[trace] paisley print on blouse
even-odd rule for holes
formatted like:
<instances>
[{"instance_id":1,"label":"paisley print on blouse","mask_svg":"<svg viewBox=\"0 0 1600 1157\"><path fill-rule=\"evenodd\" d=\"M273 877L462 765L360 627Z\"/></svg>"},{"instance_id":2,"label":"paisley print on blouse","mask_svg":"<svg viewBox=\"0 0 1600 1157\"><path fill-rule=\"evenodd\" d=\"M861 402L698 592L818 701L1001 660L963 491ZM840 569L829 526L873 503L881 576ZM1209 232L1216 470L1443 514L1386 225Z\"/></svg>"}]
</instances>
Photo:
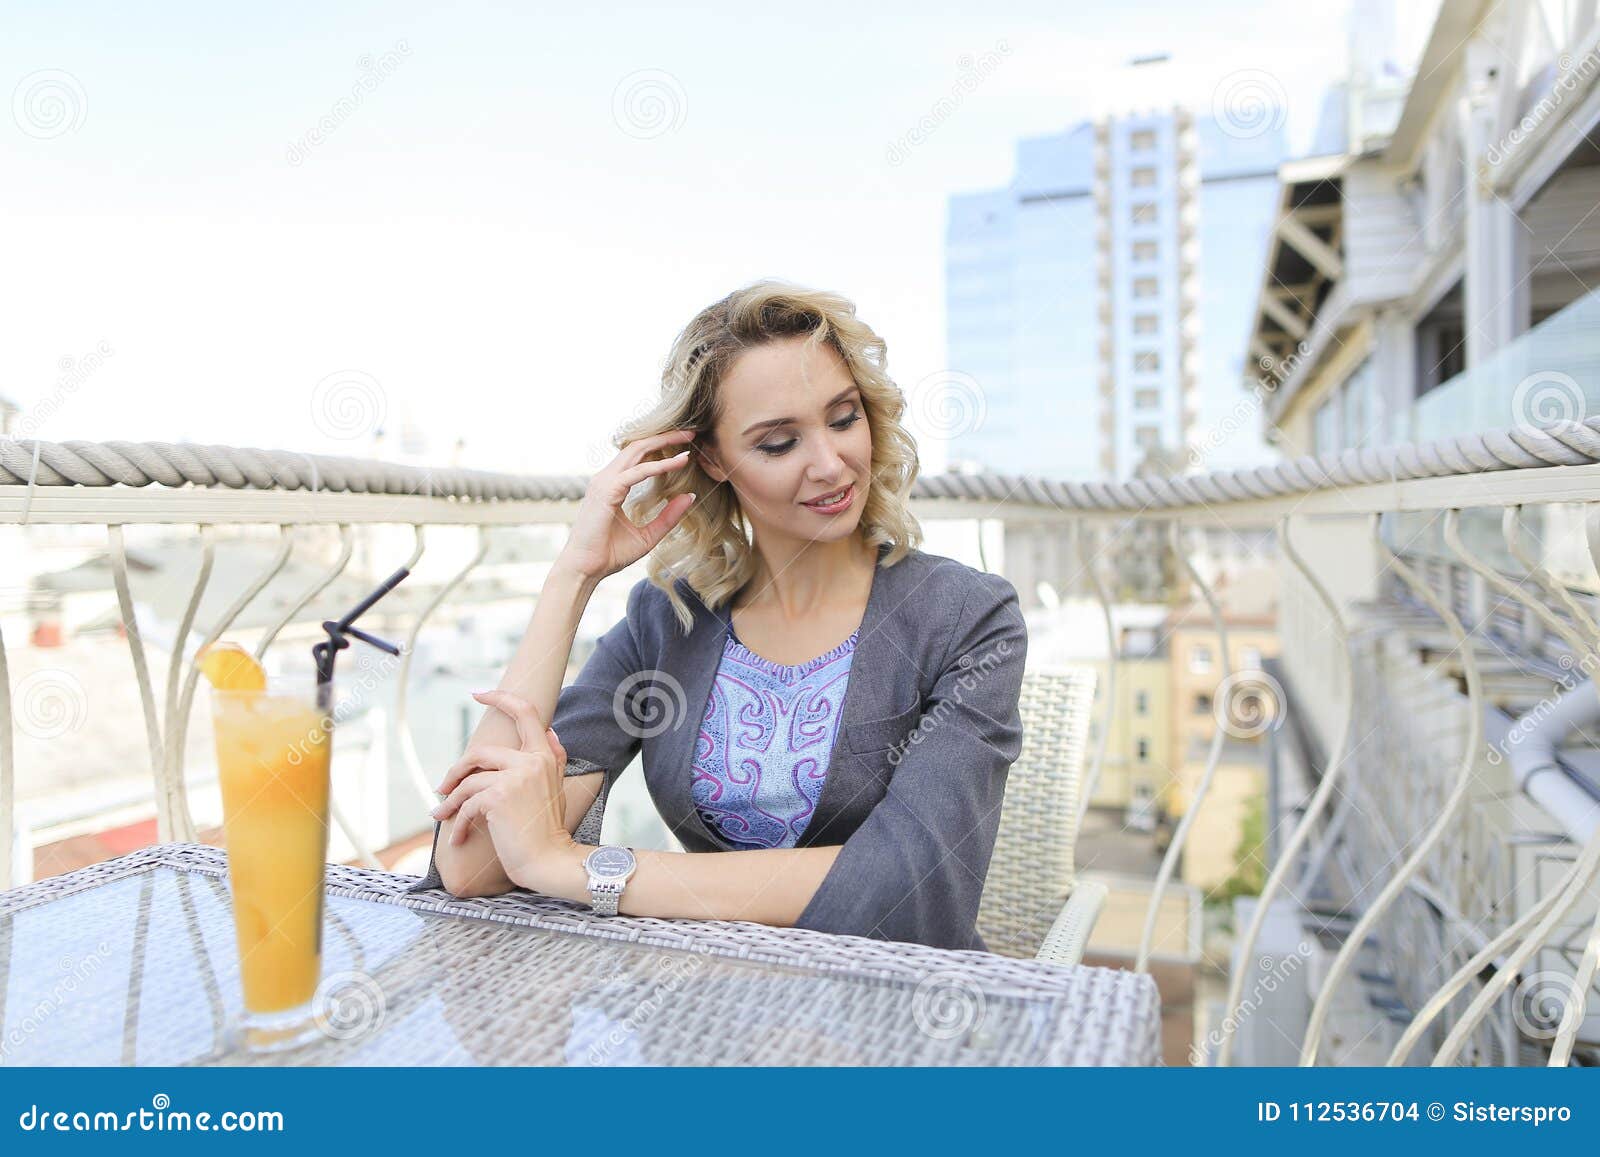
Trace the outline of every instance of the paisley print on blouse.
<instances>
[{"instance_id":1,"label":"paisley print on blouse","mask_svg":"<svg viewBox=\"0 0 1600 1157\"><path fill-rule=\"evenodd\" d=\"M803 663L790 665L774 663L746 649L730 629L696 742L692 787L693 800L706 827L734 848L794 847L814 813L826 777L858 631L834 649Z\"/></svg>"}]
</instances>

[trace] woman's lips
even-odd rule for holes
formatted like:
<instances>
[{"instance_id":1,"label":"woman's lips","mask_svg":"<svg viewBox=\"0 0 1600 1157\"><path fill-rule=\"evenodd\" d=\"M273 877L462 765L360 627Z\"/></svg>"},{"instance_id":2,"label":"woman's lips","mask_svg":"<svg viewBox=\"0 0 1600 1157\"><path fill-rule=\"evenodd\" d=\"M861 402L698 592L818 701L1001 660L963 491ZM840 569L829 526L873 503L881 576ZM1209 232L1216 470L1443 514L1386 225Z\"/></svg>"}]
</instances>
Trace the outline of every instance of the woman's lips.
<instances>
[{"instance_id":1,"label":"woman's lips","mask_svg":"<svg viewBox=\"0 0 1600 1157\"><path fill-rule=\"evenodd\" d=\"M838 513L848 508L853 501L855 492L853 482L843 489L843 496L831 505L823 506L807 502L800 503L816 512L829 515Z\"/></svg>"}]
</instances>

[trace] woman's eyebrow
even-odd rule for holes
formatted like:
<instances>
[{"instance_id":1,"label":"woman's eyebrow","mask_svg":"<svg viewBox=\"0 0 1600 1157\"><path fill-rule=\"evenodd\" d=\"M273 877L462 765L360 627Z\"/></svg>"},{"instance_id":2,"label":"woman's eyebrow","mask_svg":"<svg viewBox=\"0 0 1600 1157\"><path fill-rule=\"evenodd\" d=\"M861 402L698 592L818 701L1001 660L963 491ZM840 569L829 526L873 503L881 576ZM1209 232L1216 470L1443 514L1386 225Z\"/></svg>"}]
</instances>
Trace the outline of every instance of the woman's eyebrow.
<instances>
[{"instance_id":1,"label":"woman's eyebrow","mask_svg":"<svg viewBox=\"0 0 1600 1157\"><path fill-rule=\"evenodd\" d=\"M743 431L741 436L761 428L777 426L797 422L798 419L788 417L763 420L752 424ZM824 410L829 409L860 388L853 384L833 398L824 406Z\"/></svg>"}]
</instances>

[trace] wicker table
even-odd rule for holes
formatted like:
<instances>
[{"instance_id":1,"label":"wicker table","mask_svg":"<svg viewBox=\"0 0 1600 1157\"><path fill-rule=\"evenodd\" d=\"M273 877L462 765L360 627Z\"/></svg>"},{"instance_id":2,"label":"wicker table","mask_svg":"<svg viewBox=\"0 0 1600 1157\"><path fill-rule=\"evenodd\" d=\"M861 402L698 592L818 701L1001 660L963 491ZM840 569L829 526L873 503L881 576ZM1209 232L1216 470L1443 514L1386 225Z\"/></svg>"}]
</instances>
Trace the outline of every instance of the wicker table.
<instances>
[{"instance_id":1,"label":"wicker table","mask_svg":"<svg viewBox=\"0 0 1600 1157\"><path fill-rule=\"evenodd\" d=\"M1159 1001L1149 976L748 923L599 917L572 903L528 894L460 901L442 892L404 893L415 878L330 864L323 947L322 1037L269 1063L348 1065L565 1064L598 1065L1022 1065L1159 1063ZM224 1027L239 1010L238 976L224 853L198 844L166 844L0 894L0 1065L157 1065L262 1063L228 1048Z\"/></svg>"}]
</instances>

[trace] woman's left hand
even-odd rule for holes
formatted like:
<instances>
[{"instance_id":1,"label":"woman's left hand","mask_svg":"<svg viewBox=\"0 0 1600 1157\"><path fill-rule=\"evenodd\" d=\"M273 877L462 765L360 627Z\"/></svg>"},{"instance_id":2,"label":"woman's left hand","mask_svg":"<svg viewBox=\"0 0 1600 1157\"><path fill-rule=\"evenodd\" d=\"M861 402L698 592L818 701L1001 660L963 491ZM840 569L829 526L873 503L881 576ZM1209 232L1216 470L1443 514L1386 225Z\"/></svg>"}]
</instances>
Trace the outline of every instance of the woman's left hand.
<instances>
[{"instance_id":1,"label":"woman's left hand","mask_svg":"<svg viewBox=\"0 0 1600 1157\"><path fill-rule=\"evenodd\" d=\"M552 730L543 727L528 701L504 690L473 694L480 702L509 714L518 727L519 748L479 744L471 745L444 778L439 790L449 795L432 814L438 820L458 816L450 838L460 844L473 826L486 826L506 875L525 888L577 845L566 827L563 783L566 754Z\"/></svg>"}]
</instances>

